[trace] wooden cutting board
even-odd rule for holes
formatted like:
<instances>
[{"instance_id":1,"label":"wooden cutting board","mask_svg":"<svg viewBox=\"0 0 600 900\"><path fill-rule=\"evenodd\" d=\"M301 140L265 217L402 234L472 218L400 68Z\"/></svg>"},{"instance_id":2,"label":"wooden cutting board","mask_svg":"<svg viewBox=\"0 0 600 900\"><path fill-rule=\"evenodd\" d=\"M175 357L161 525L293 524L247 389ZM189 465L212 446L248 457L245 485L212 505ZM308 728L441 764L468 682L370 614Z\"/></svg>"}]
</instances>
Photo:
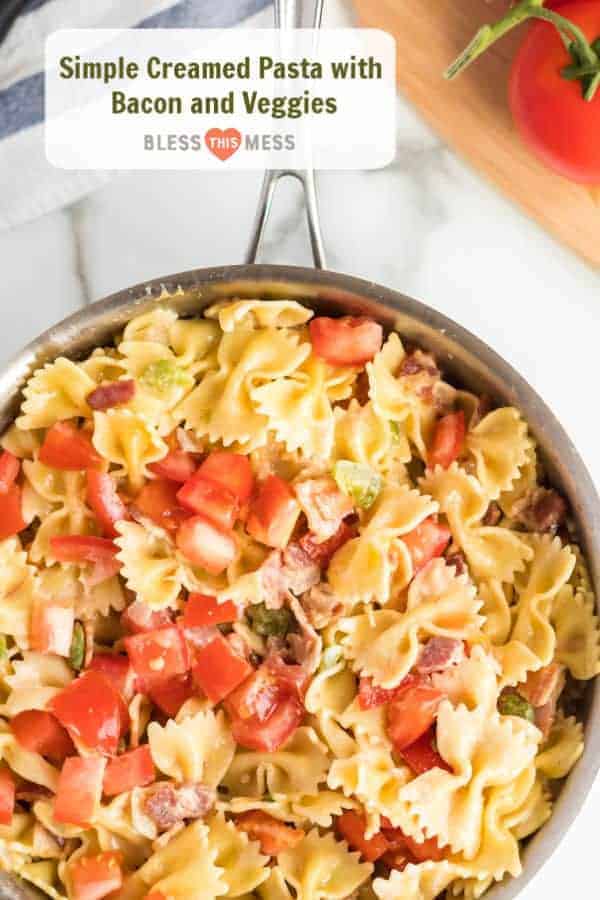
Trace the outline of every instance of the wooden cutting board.
<instances>
[{"instance_id":1,"label":"wooden cutting board","mask_svg":"<svg viewBox=\"0 0 600 900\"><path fill-rule=\"evenodd\" d=\"M452 83L444 81L441 73L466 45L479 26L500 17L509 5L505 0L354 0L361 25L386 30L396 37L398 52L398 78L400 89L448 143L552 234L594 266L600 268L600 191L572 183L548 170L532 156L522 143L513 124L507 102L507 80L511 60L523 33L523 27L505 37Z\"/></svg>"}]
</instances>

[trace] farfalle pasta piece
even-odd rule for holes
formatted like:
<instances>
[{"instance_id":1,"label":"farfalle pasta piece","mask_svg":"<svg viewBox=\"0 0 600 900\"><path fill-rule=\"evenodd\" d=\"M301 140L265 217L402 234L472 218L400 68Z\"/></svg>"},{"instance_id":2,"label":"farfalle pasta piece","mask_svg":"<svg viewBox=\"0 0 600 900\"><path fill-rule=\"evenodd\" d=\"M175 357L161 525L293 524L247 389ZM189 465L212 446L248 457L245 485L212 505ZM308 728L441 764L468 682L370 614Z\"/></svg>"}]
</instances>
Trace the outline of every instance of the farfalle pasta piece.
<instances>
[{"instance_id":1,"label":"farfalle pasta piece","mask_svg":"<svg viewBox=\"0 0 600 900\"><path fill-rule=\"evenodd\" d=\"M155 764L162 773L180 782L186 781L203 784L214 788L221 781L233 758L235 750L235 742L233 738L224 713L220 711L215 714L212 710L205 710L178 722L170 720L163 726L154 721L149 724L147 730L149 746Z\"/></svg>"},{"instance_id":2,"label":"farfalle pasta piece","mask_svg":"<svg viewBox=\"0 0 600 900\"><path fill-rule=\"evenodd\" d=\"M233 898L252 891L269 878L270 870L267 866L269 859L260 853L260 845L255 841L249 840L247 834L237 828L234 822L226 820L222 813L215 813L206 822L208 833L207 838L209 850L214 854L214 864L222 871L221 878L227 888L226 896Z\"/></svg>"},{"instance_id":3,"label":"farfalle pasta piece","mask_svg":"<svg viewBox=\"0 0 600 900\"><path fill-rule=\"evenodd\" d=\"M127 366L125 361L120 357L115 349L109 348L98 348L92 352L89 358L83 361L78 365L99 385L104 382L112 382L121 379L127 372Z\"/></svg>"},{"instance_id":4,"label":"farfalle pasta piece","mask_svg":"<svg viewBox=\"0 0 600 900\"><path fill-rule=\"evenodd\" d=\"M335 431L334 458L339 459L348 459L362 464L382 473L399 472L404 464L410 461L411 453L408 440L400 425L378 415L371 401L361 406L356 399L352 399L345 410L337 406L334 411Z\"/></svg>"},{"instance_id":5,"label":"farfalle pasta piece","mask_svg":"<svg viewBox=\"0 0 600 900\"><path fill-rule=\"evenodd\" d=\"M419 864L409 864L403 871L392 870L388 878L376 878L373 883L373 887L378 900L435 900L461 873L460 866L448 861L427 861Z\"/></svg>"},{"instance_id":6,"label":"farfalle pasta piece","mask_svg":"<svg viewBox=\"0 0 600 900\"><path fill-rule=\"evenodd\" d=\"M526 562L532 558L533 552L521 536L507 528L481 525L481 521L487 509L488 500L482 487L475 478L453 463L448 469L438 467L419 481L420 487L435 499L448 520L454 539L466 556L471 574L478 579L497 579L502 582L513 582L515 575L523 571Z\"/></svg>"},{"instance_id":7,"label":"farfalle pasta piece","mask_svg":"<svg viewBox=\"0 0 600 900\"><path fill-rule=\"evenodd\" d=\"M83 416L88 417L92 414L87 402L87 397L96 387L94 380L77 364L64 357L60 357L33 373L23 390L24 400L21 407L22 413L16 420L17 427L25 430L47 428L59 421Z\"/></svg>"},{"instance_id":8,"label":"farfalle pasta piece","mask_svg":"<svg viewBox=\"0 0 600 900\"><path fill-rule=\"evenodd\" d=\"M305 697L305 709L313 716L318 733L336 757L344 757L356 751L355 742L340 724L340 718L354 698L356 691L356 679L343 660L336 664L320 671L313 677Z\"/></svg>"},{"instance_id":9,"label":"farfalle pasta piece","mask_svg":"<svg viewBox=\"0 0 600 900\"><path fill-rule=\"evenodd\" d=\"M194 379L186 370L178 366L176 358L170 349L163 344L147 341L132 341L119 344L119 350L123 355L127 368L127 378L135 378L136 388L133 397L122 409L132 412L154 426L159 435L163 436L172 432L178 422L178 418L173 411L194 386Z\"/></svg>"},{"instance_id":10,"label":"farfalle pasta piece","mask_svg":"<svg viewBox=\"0 0 600 900\"><path fill-rule=\"evenodd\" d=\"M216 350L222 333L216 323L204 320L192 319L178 319L169 330L169 342L175 354L177 365L186 372L196 378L205 371L216 367Z\"/></svg>"},{"instance_id":11,"label":"farfalle pasta piece","mask_svg":"<svg viewBox=\"0 0 600 900\"><path fill-rule=\"evenodd\" d=\"M269 878L258 888L256 893L261 900L293 900L293 895L290 887L286 881L283 873L279 866L274 866L270 871Z\"/></svg>"},{"instance_id":12,"label":"farfalle pasta piece","mask_svg":"<svg viewBox=\"0 0 600 900\"><path fill-rule=\"evenodd\" d=\"M152 855L125 883L122 889L117 893L118 900L139 900L153 893L177 900L213 900L227 894L227 886L223 878L223 870L215 865L216 850L208 846L208 829L204 823L198 820L175 835L167 844L156 850Z\"/></svg>"},{"instance_id":13,"label":"farfalle pasta piece","mask_svg":"<svg viewBox=\"0 0 600 900\"><path fill-rule=\"evenodd\" d=\"M94 413L94 427L93 444L103 458L119 467L115 473L119 477L127 477L130 488L134 493L140 490L148 474L147 465L165 457L168 448L153 426L141 416L126 409L116 409Z\"/></svg>"},{"instance_id":14,"label":"farfalle pasta piece","mask_svg":"<svg viewBox=\"0 0 600 900\"><path fill-rule=\"evenodd\" d=\"M536 758L536 765L539 772L549 779L560 779L566 777L583 754L584 744L583 726L573 717L569 717L559 714L554 722L547 740Z\"/></svg>"},{"instance_id":15,"label":"farfalle pasta piece","mask_svg":"<svg viewBox=\"0 0 600 900\"><path fill-rule=\"evenodd\" d=\"M290 375L304 362L310 353L310 344L299 342L299 335L286 329L265 328L254 330L240 330L223 336L217 354L218 369L205 374L200 383L185 399L178 409L179 418L200 437L206 435L213 441L221 441L226 446L236 442L251 448L266 443L269 419L257 411L251 397L252 389Z\"/></svg>"},{"instance_id":16,"label":"farfalle pasta piece","mask_svg":"<svg viewBox=\"0 0 600 900\"><path fill-rule=\"evenodd\" d=\"M512 586L504 585L497 579L481 580L479 587L479 596L482 601L481 614L485 620L482 629L487 638L495 645L502 645L508 640L512 626L512 620L510 604L507 594L512 590Z\"/></svg>"},{"instance_id":17,"label":"farfalle pasta piece","mask_svg":"<svg viewBox=\"0 0 600 900\"><path fill-rule=\"evenodd\" d=\"M385 705L364 710L356 697L339 718L340 725L345 729L347 729L353 734L356 744L361 748L372 746L377 746L391 749L391 742L387 733L386 720L387 711Z\"/></svg>"},{"instance_id":18,"label":"farfalle pasta piece","mask_svg":"<svg viewBox=\"0 0 600 900\"><path fill-rule=\"evenodd\" d=\"M87 507L83 503L79 502L59 507L47 515L37 530L29 551L29 557L33 563L43 563L50 566L57 562L51 542L53 538L77 534L82 535L94 534L97 528L94 518Z\"/></svg>"},{"instance_id":19,"label":"farfalle pasta piece","mask_svg":"<svg viewBox=\"0 0 600 900\"><path fill-rule=\"evenodd\" d=\"M54 793L58 785L59 771L38 753L25 749L16 739L11 731L2 731L0 735L0 759L7 763L14 773L27 781L43 786Z\"/></svg>"},{"instance_id":20,"label":"farfalle pasta piece","mask_svg":"<svg viewBox=\"0 0 600 900\"><path fill-rule=\"evenodd\" d=\"M183 569L176 555L174 547L169 537L161 529L155 528L151 530L138 523L121 521L116 526L120 536L114 539L120 550L116 557L122 564L121 572L129 589L135 592L138 598L149 606L156 609L175 605L181 589L183 576Z\"/></svg>"},{"instance_id":21,"label":"farfalle pasta piece","mask_svg":"<svg viewBox=\"0 0 600 900\"><path fill-rule=\"evenodd\" d=\"M386 484L361 527L359 537L349 540L333 557L328 570L328 580L336 594L348 602L366 602L373 598L382 605L391 599L393 589L400 590L408 584L413 573L411 558L407 548L399 538L415 529L423 520L437 511L437 505L430 497L404 485Z\"/></svg>"},{"instance_id":22,"label":"farfalle pasta piece","mask_svg":"<svg viewBox=\"0 0 600 900\"><path fill-rule=\"evenodd\" d=\"M503 491L498 498L498 503L504 515L511 519L516 515L525 496L536 486L538 479L538 462L535 442L530 437L525 450L525 457L520 467L519 474L508 490Z\"/></svg>"},{"instance_id":23,"label":"farfalle pasta piece","mask_svg":"<svg viewBox=\"0 0 600 900\"><path fill-rule=\"evenodd\" d=\"M27 563L27 555L22 549L18 537L12 537L0 542L0 633L12 636L20 648L25 649L29 646L29 633L31 613L34 600L36 578L34 568Z\"/></svg>"},{"instance_id":24,"label":"farfalle pasta piece","mask_svg":"<svg viewBox=\"0 0 600 900\"><path fill-rule=\"evenodd\" d=\"M355 671L372 677L377 685L390 688L395 686L406 676L417 660L423 641L430 637L442 636L471 640L477 635L483 621L478 614L481 604L476 595L476 591L465 575L457 576L453 568L445 565L445 561L438 559L432 561L415 576L409 588L405 613L394 610L377 610L342 619L336 625L345 636L342 640L345 655L350 660Z\"/></svg>"},{"instance_id":25,"label":"farfalle pasta piece","mask_svg":"<svg viewBox=\"0 0 600 900\"><path fill-rule=\"evenodd\" d=\"M313 316L313 311L292 300L270 300L251 299L247 300L226 300L216 303L204 311L207 319L217 319L223 332L230 333L241 327L266 328L290 328L303 325Z\"/></svg>"},{"instance_id":26,"label":"farfalle pasta piece","mask_svg":"<svg viewBox=\"0 0 600 900\"><path fill-rule=\"evenodd\" d=\"M411 770L405 765L396 763L389 750L375 746L361 748L358 753L344 759L336 759L332 762L327 781L328 787L333 790L341 790L345 796L358 799L364 808L373 832L378 831L380 824L380 816L385 816L393 821L397 816L397 806L403 790L413 777Z\"/></svg>"},{"instance_id":27,"label":"farfalle pasta piece","mask_svg":"<svg viewBox=\"0 0 600 900\"><path fill-rule=\"evenodd\" d=\"M495 500L504 492L508 491L519 476L521 468L526 463L528 450L530 443L527 433L527 426L518 410L512 407L502 407L487 414L466 436L465 449L474 458L477 477L488 499Z\"/></svg>"},{"instance_id":28,"label":"farfalle pasta piece","mask_svg":"<svg viewBox=\"0 0 600 900\"><path fill-rule=\"evenodd\" d=\"M268 793L274 796L281 794L315 794L318 790L319 785L325 781L329 765L327 750L311 727L301 726L295 733L279 750L269 753L239 749L223 779L223 784L234 794L239 794L251 797L261 797Z\"/></svg>"},{"instance_id":29,"label":"farfalle pasta piece","mask_svg":"<svg viewBox=\"0 0 600 900\"><path fill-rule=\"evenodd\" d=\"M66 505L74 503L80 503L85 493L85 472L60 470L44 465L39 459L23 461L23 472L27 480L38 494L46 500L53 504Z\"/></svg>"},{"instance_id":30,"label":"farfalle pasta piece","mask_svg":"<svg viewBox=\"0 0 600 900\"><path fill-rule=\"evenodd\" d=\"M8 451L18 458L24 460L30 460L34 458L38 452L43 440L43 431L39 430L28 430L19 428L13 423L3 435L0 440L0 445L3 449Z\"/></svg>"},{"instance_id":31,"label":"farfalle pasta piece","mask_svg":"<svg viewBox=\"0 0 600 900\"><path fill-rule=\"evenodd\" d=\"M122 341L148 341L168 345L171 330L177 319L177 314L172 310L164 306L157 306L155 309L135 317L126 326L123 332Z\"/></svg>"},{"instance_id":32,"label":"farfalle pasta piece","mask_svg":"<svg viewBox=\"0 0 600 900\"><path fill-rule=\"evenodd\" d=\"M595 608L595 598L593 594L584 590L574 591L571 585L565 585L557 594L552 607L551 620L556 636L556 659L567 667L574 678L581 680L591 679L600 672L600 631Z\"/></svg>"},{"instance_id":33,"label":"farfalle pasta piece","mask_svg":"<svg viewBox=\"0 0 600 900\"><path fill-rule=\"evenodd\" d=\"M66 660L56 654L46 654L23 650L22 659L11 660L11 672L3 676L3 680L9 692L4 704L0 709L0 713L11 717L26 709L44 709L53 696L73 680L73 672Z\"/></svg>"},{"instance_id":34,"label":"farfalle pasta piece","mask_svg":"<svg viewBox=\"0 0 600 900\"><path fill-rule=\"evenodd\" d=\"M127 866L135 869L144 863L152 853L152 842L159 836L155 822L145 812L145 803L153 788L135 788L129 791L118 795L108 802L99 806L91 824L100 850L119 850L123 855Z\"/></svg>"},{"instance_id":35,"label":"farfalle pasta piece","mask_svg":"<svg viewBox=\"0 0 600 900\"><path fill-rule=\"evenodd\" d=\"M295 889L297 900L344 900L366 880L373 871L373 866L369 863L361 863L359 853L350 852L345 842L336 841L332 833L321 836L315 828L295 848L281 852L277 860L285 880Z\"/></svg>"},{"instance_id":36,"label":"farfalle pasta piece","mask_svg":"<svg viewBox=\"0 0 600 900\"><path fill-rule=\"evenodd\" d=\"M346 810L357 807L356 801L340 792L322 789L315 795L303 795L291 800L290 804L293 815L303 824L308 823L324 828L329 828L333 826L335 818L339 816Z\"/></svg>"}]
</instances>

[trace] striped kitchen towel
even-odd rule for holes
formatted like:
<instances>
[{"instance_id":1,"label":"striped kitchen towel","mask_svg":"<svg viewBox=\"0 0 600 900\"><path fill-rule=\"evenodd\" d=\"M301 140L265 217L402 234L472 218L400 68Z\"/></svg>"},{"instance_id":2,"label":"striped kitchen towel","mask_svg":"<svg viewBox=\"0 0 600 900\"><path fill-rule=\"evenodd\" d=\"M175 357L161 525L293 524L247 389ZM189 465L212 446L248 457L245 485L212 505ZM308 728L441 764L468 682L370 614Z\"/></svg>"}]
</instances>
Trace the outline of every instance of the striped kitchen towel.
<instances>
[{"instance_id":1,"label":"striped kitchen towel","mask_svg":"<svg viewBox=\"0 0 600 900\"><path fill-rule=\"evenodd\" d=\"M72 203L111 177L111 172L67 171L54 168L46 160L44 150L43 119L44 111L44 47L46 37L57 28L107 28L230 27L255 14L269 4L270 0L23 0L22 11L0 47L0 230L7 229Z\"/></svg>"}]
</instances>

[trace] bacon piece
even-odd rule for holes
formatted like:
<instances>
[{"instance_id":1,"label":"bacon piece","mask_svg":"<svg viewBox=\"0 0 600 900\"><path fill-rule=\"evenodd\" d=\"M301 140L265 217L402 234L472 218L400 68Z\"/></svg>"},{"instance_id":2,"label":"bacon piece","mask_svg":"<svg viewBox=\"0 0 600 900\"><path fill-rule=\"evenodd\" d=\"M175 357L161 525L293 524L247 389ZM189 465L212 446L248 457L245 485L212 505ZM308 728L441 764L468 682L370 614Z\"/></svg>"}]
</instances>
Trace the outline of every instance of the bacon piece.
<instances>
[{"instance_id":1,"label":"bacon piece","mask_svg":"<svg viewBox=\"0 0 600 900\"><path fill-rule=\"evenodd\" d=\"M418 349L416 349L405 357L400 367L398 375L413 375L424 372L433 377L438 377L440 373L433 356Z\"/></svg>"},{"instance_id":2,"label":"bacon piece","mask_svg":"<svg viewBox=\"0 0 600 900\"><path fill-rule=\"evenodd\" d=\"M519 503L514 513L515 520L531 531L547 533L555 533L564 522L567 514L567 505L565 500L556 490L540 487L536 487L529 491Z\"/></svg>"},{"instance_id":3,"label":"bacon piece","mask_svg":"<svg viewBox=\"0 0 600 900\"><path fill-rule=\"evenodd\" d=\"M462 640L440 636L436 636L430 639L424 647L414 667L416 672L421 675L426 675L445 670L461 662L464 657L464 645Z\"/></svg>"},{"instance_id":4,"label":"bacon piece","mask_svg":"<svg viewBox=\"0 0 600 900\"><path fill-rule=\"evenodd\" d=\"M184 783L176 787L171 784L159 784L157 789L146 799L144 807L148 816L153 819L159 830L166 831L184 820L201 818L212 808L215 798L214 792L203 784Z\"/></svg>"},{"instance_id":5,"label":"bacon piece","mask_svg":"<svg viewBox=\"0 0 600 900\"><path fill-rule=\"evenodd\" d=\"M345 612L345 606L339 597L327 583L321 582L312 586L301 598L302 607L309 621L314 628L321 629L337 619Z\"/></svg>"},{"instance_id":6,"label":"bacon piece","mask_svg":"<svg viewBox=\"0 0 600 900\"><path fill-rule=\"evenodd\" d=\"M347 541L356 536L357 532L357 526L356 521L343 521L334 535L326 541L322 542L318 542L312 533L308 532L300 538L298 543L308 556L323 569L327 568L333 556Z\"/></svg>"},{"instance_id":7,"label":"bacon piece","mask_svg":"<svg viewBox=\"0 0 600 900\"><path fill-rule=\"evenodd\" d=\"M463 575L467 570L467 563L466 558L461 551L455 551L446 556L446 565L454 567L457 576Z\"/></svg>"},{"instance_id":8,"label":"bacon piece","mask_svg":"<svg viewBox=\"0 0 600 900\"><path fill-rule=\"evenodd\" d=\"M322 639L311 625L300 603L296 598L291 598L290 603L290 608L294 615L300 628L300 633L288 633L288 641L296 662L307 672L311 674L317 670L320 660L322 648Z\"/></svg>"},{"instance_id":9,"label":"bacon piece","mask_svg":"<svg viewBox=\"0 0 600 900\"><path fill-rule=\"evenodd\" d=\"M555 719L558 701L566 682L565 667L555 662L537 671L528 673L527 681L518 685L518 690L521 695L530 702L535 709L535 723L546 739Z\"/></svg>"},{"instance_id":10,"label":"bacon piece","mask_svg":"<svg viewBox=\"0 0 600 900\"><path fill-rule=\"evenodd\" d=\"M234 821L239 830L247 833L251 840L259 841L262 853L271 856L276 856L284 850L297 846L305 836L305 832L288 825L260 810L250 810L236 816Z\"/></svg>"},{"instance_id":11,"label":"bacon piece","mask_svg":"<svg viewBox=\"0 0 600 900\"><path fill-rule=\"evenodd\" d=\"M126 379L104 384L98 387L87 396L87 402L90 407L95 410L102 411L120 405L127 403L134 397L136 390L136 382L132 379Z\"/></svg>"},{"instance_id":12,"label":"bacon piece","mask_svg":"<svg viewBox=\"0 0 600 900\"><path fill-rule=\"evenodd\" d=\"M41 785L24 781L16 790L15 799L20 802L27 802L31 803L51 798L53 795L49 789Z\"/></svg>"},{"instance_id":13,"label":"bacon piece","mask_svg":"<svg viewBox=\"0 0 600 900\"><path fill-rule=\"evenodd\" d=\"M343 519L354 512L354 505L350 497L342 492L338 487L334 479L328 476L310 479L297 482L293 485L297 499L308 520L308 525L317 543L322 543L332 537L338 531Z\"/></svg>"},{"instance_id":14,"label":"bacon piece","mask_svg":"<svg viewBox=\"0 0 600 900\"><path fill-rule=\"evenodd\" d=\"M320 566L303 547L300 543L294 542L285 549L282 556L282 577L286 589L297 595L303 594L319 582L321 578L321 570Z\"/></svg>"},{"instance_id":15,"label":"bacon piece","mask_svg":"<svg viewBox=\"0 0 600 900\"><path fill-rule=\"evenodd\" d=\"M482 524L485 526L496 526L502 518L502 511L496 502L492 501L489 505L482 520Z\"/></svg>"}]
</instances>

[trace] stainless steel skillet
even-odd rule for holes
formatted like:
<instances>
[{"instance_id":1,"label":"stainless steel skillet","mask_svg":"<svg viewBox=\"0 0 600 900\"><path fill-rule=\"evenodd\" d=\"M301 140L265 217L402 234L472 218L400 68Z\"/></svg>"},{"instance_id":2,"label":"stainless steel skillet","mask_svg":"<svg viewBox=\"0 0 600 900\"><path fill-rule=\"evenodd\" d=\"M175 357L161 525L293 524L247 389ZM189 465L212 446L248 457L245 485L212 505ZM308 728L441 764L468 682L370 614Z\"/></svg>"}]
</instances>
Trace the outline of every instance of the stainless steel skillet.
<instances>
[{"instance_id":1,"label":"stainless steel skillet","mask_svg":"<svg viewBox=\"0 0 600 900\"><path fill-rule=\"evenodd\" d=\"M372 282L325 270L314 177L310 171L273 171L266 174L255 227L246 264L194 270L157 279L125 289L92 304L42 334L13 359L0 374L0 432L10 423L19 405L21 388L34 369L62 354L77 359L109 341L132 317L151 310L159 301L183 315L197 315L215 300L230 297L297 298L322 315L358 314L372 316L389 329L395 329L411 341L433 352L450 381L476 392L492 394L498 404L513 404L521 410L539 446L552 483L569 498L598 597L600 593L600 499L582 460L559 422L529 384L486 344L447 317L412 298ZM552 855L580 809L600 767L600 681L589 685L582 714L585 721L586 751L562 789L551 819L524 850L524 874L494 887L485 896L491 900L511 900L521 893L542 865ZM277 182L283 176L297 177L304 187L315 268L256 264L256 259ZM6 875L0 875L0 900L37 897L39 893ZM297 25L300 9L293 3L277 2L277 21L284 26ZM319 24L323 0L317 0L312 21Z\"/></svg>"}]
</instances>

